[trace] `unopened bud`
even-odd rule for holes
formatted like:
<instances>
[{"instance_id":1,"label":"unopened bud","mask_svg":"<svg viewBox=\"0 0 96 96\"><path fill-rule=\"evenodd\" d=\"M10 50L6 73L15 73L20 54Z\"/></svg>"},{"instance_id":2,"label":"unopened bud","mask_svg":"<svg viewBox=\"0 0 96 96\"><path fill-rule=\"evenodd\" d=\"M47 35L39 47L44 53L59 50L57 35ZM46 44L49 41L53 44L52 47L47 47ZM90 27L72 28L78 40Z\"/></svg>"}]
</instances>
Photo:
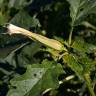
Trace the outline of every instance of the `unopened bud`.
<instances>
[{"instance_id":1,"label":"unopened bud","mask_svg":"<svg viewBox=\"0 0 96 96\"><path fill-rule=\"evenodd\" d=\"M63 45L63 44L56 40L47 38L47 37L34 33L31 32L23 28L18 27L12 24L7 24L6 28L7 27L8 28L8 32L10 35L15 34L19 34L24 35L30 38L38 41L56 50L61 50L59 51L63 50L67 51L67 50Z\"/></svg>"}]
</instances>

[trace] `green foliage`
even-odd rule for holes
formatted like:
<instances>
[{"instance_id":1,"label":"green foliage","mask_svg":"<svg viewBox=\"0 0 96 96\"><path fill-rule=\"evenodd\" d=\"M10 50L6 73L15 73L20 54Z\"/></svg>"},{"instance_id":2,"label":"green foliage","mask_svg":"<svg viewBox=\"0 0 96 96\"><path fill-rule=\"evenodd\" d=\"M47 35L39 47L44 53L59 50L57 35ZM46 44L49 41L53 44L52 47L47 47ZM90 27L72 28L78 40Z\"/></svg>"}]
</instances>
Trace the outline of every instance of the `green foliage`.
<instances>
[{"instance_id":1,"label":"green foliage","mask_svg":"<svg viewBox=\"0 0 96 96\"><path fill-rule=\"evenodd\" d=\"M10 81L11 85L13 88L12 87L9 91L7 96L32 96L30 95L34 94L34 96L38 96L40 95L42 91L46 90L48 88L52 88L51 90L55 88L59 85L58 77L62 72L63 74L63 70L61 65L60 64L56 64L56 62L52 61L54 62L47 61L49 60L45 60L41 63L43 64L36 64L28 65L27 68L26 73L21 76L15 76L15 78ZM14 87L15 87L17 88L14 89Z\"/></svg>"},{"instance_id":2,"label":"green foliage","mask_svg":"<svg viewBox=\"0 0 96 96\"><path fill-rule=\"evenodd\" d=\"M9 8L13 7L17 9L21 9L29 4L33 2L33 0L28 0L30 1L24 0L10 0L8 4Z\"/></svg>"},{"instance_id":3,"label":"green foliage","mask_svg":"<svg viewBox=\"0 0 96 96\"><path fill-rule=\"evenodd\" d=\"M0 25L1 25L5 23L5 18L3 17L5 17L0 11Z\"/></svg>"},{"instance_id":4,"label":"green foliage","mask_svg":"<svg viewBox=\"0 0 96 96\"><path fill-rule=\"evenodd\" d=\"M0 96L71 96L86 96L88 95L95 96L96 92L96 38L95 40L96 34L96 29L95 25L96 21L95 19L96 11L96 0L55 0L57 1L51 0L0 0ZM17 35L13 36L9 36L8 32L7 32L5 26L4 28L5 23L11 23L15 25L31 31L37 33L34 35L41 37L39 39L37 38L35 42L24 36ZM55 46L52 45L56 43L54 40L58 40L60 45L67 50L56 50ZM42 35L47 36L48 45ZM53 38L49 40L48 38ZM36 35L37 34L42 34L40 35ZM42 42L46 43L41 44ZM47 46L52 46L50 47Z\"/></svg>"},{"instance_id":5,"label":"green foliage","mask_svg":"<svg viewBox=\"0 0 96 96\"><path fill-rule=\"evenodd\" d=\"M86 53L90 53L95 50L96 50L96 46L92 44L90 44L84 41L84 39L78 37L78 38L75 39L72 45L72 49L73 47L74 49L79 51L82 52Z\"/></svg>"},{"instance_id":6,"label":"green foliage","mask_svg":"<svg viewBox=\"0 0 96 96\"><path fill-rule=\"evenodd\" d=\"M65 55L64 58L64 62L66 62L71 69L75 72L76 72L77 76L81 78L82 78L82 73L83 75L82 71L83 73L83 68L81 64L79 63L77 58L72 54L67 54L69 55Z\"/></svg>"},{"instance_id":7,"label":"green foliage","mask_svg":"<svg viewBox=\"0 0 96 96\"><path fill-rule=\"evenodd\" d=\"M14 18L11 19L10 23L15 24L15 25L19 25L19 26L27 29L31 27L40 27L41 26L40 23L38 19L36 19L36 16L34 15L33 18L29 14L23 10L20 11L14 16ZM28 17L26 18L26 17ZM28 19L27 19L28 18ZM20 25L19 24L20 24Z\"/></svg>"},{"instance_id":8,"label":"green foliage","mask_svg":"<svg viewBox=\"0 0 96 96\"><path fill-rule=\"evenodd\" d=\"M95 9L96 11L96 1L94 0L67 0L70 4L71 8L70 6L70 13L72 18L73 26L76 25L80 25L78 24L82 23L82 20L83 22L86 17L87 16L92 13L96 13Z\"/></svg>"}]
</instances>

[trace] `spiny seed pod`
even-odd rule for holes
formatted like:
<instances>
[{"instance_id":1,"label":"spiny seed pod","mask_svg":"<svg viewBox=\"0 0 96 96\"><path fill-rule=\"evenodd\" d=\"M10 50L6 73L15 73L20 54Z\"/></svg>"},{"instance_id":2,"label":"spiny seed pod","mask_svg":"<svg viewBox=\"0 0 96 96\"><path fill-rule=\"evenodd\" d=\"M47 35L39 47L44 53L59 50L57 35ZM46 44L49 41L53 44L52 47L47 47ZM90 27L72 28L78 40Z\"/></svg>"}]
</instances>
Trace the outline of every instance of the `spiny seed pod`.
<instances>
[{"instance_id":1,"label":"spiny seed pod","mask_svg":"<svg viewBox=\"0 0 96 96\"><path fill-rule=\"evenodd\" d=\"M12 35L13 34L19 34L24 35L34 40L36 40L52 48L56 50L62 51L63 50L67 51L66 47L65 49L64 47L59 41L52 39L50 39L41 35L34 33L31 32L23 28L18 27L12 24L7 24L6 26L8 30L8 34Z\"/></svg>"}]
</instances>

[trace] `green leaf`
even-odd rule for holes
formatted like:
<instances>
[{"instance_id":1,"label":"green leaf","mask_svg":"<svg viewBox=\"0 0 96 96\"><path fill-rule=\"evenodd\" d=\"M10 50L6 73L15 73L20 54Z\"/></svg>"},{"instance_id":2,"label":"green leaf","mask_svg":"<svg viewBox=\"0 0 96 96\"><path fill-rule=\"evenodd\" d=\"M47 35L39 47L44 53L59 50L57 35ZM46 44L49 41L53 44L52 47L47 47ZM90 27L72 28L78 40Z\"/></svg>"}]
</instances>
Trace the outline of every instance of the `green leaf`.
<instances>
[{"instance_id":1,"label":"green leaf","mask_svg":"<svg viewBox=\"0 0 96 96\"><path fill-rule=\"evenodd\" d=\"M6 20L4 19L6 19L4 15L3 16L2 12L0 12L0 25L3 25L4 24Z\"/></svg>"},{"instance_id":2,"label":"green leaf","mask_svg":"<svg viewBox=\"0 0 96 96\"><path fill-rule=\"evenodd\" d=\"M58 81L58 77L62 72L63 74L63 70L61 65L56 63L57 62L53 62L46 60L45 60L41 63L43 64L35 64L31 65L33 66L29 65L27 67L26 73L21 76L17 76L10 81L10 82L13 87L17 87L15 88L10 88L9 92L8 92L7 96L33 96L31 95L36 96L40 96L41 93L45 90L49 88L57 88L59 84Z\"/></svg>"},{"instance_id":3,"label":"green leaf","mask_svg":"<svg viewBox=\"0 0 96 96\"><path fill-rule=\"evenodd\" d=\"M83 65L84 73L84 74L88 73L86 74L90 74L91 69L93 65L93 63L91 59L89 58L88 58L87 54L86 56L82 56L78 57L80 59L78 61Z\"/></svg>"},{"instance_id":4,"label":"green leaf","mask_svg":"<svg viewBox=\"0 0 96 96\"><path fill-rule=\"evenodd\" d=\"M40 50L41 44L42 43L35 43L27 44L29 43L26 43L22 44L22 45L18 47L9 54L4 60L10 64L11 65L15 67L16 68L18 66L24 67L24 65L26 65L28 63L33 63L31 64L36 63L40 60L38 60L33 56Z\"/></svg>"},{"instance_id":5,"label":"green leaf","mask_svg":"<svg viewBox=\"0 0 96 96\"><path fill-rule=\"evenodd\" d=\"M83 67L78 61L77 57L75 55L71 54L68 54L64 56L63 59L64 62L67 63L68 66L75 72L78 77L82 79L83 73Z\"/></svg>"},{"instance_id":6,"label":"green leaf","mask_svg":"<svg viewBox=\"0 0 96 96\"><path fill-rule=\"evenodd\" d=\"M39 21L36 17L35 14L32 18L26 11L22 10L20 11L11 19L10 23L17 25L26 29L30 28L31 27L40 27L41 26Z\"/></svg>"},{"instance_id":7,"label":"green leaf","mask_svg":"<svg viewBox=\"0 0 96 96\"><path fill-rule=\"evenodd\" d=\"M8 63L16 68L17 63L16 65L16 63L19 61L16 60L17 56L17 53L22 50L25 45L27 45L27 43L23 44L20 46L11 51L9 55L8 53L8 57L7 55L4 59L5 62L9 62Z\"/></svg>"},{"instance_id":8,"label":"green leaf","mask_svg":"<svg viewBox=\"0 0 96 96\"><path fill-rule=\"evenodd\" d=\"M38 58L38 59L34 57L35 54L39 54L37 53L41 51L39 50L42 48L39 48L43 45L40 43L36 43L38 42L29 44L23 48L19 54L17 54L17 58L18 64L19 66L23 66L27 64L33 64L39 62L41 58Z\"/></svg>"},{"instance_id":9,"label":"green leaf","mask_svg":"<svg viewBox=\"0 0 96 96\"><path fill-rule=\"evenodd\" d=\"M1 6L4 0L0 0L0 4Z\"/></svg>"},{"instance_id":10,"label":"green leaf","mask_svg":"<svg viewBox=\"0 0 96 96\"><path fill-rule=\"evenodd\" d=\"M77 25L79 25L81 22L82 24L82 22L85 18L87 16L92 13L96 13L96 0L67 0L70 4L70 13L72 20L72 26Z\"/></svg>"},{"instance_id":11,"label":"green leaf","mask_svg":"<svg viewBox=\"0 0 96 96\"><path fill-rule=\"evenodd\" d=\"M0 7L1 9L3 4L4 6L4 0L0 0Z\"/></svg>"},{"instance_id":12,"label":"green leaf","mask_svg":"<svg viewBox=\"0 0 96 96\"><path fill-rule=\"evenodd\" d=\"M28 5L34 1L32 0L27 0L29 1L25 0L9 0L9 5L8 3L9 8L13 8L12 7L19 9L24 7Z\"/></svg>"},{"instance_id":13,"label":"green leaf","mask_svg":"<svg viewBox=\"0 0 96 96\"><path fill-rule=\"evenodd\" d=\"M89 53L93 51L96 50L96 46L92 44L90 44L86 42L81 38L76 38L73 43L72 46L72 48L81 52L82 52L86 53L84 52Z\"/></svg>"},{"instance_id":14,"label":"green leaf","mask_svg":"<svg viewBox=\"0 0 96 96\"><path fill-rule=\"evenodd\" d=\"M72 54L66 54L63 58L63 60L66 64L67 62L67 64L76 74L76 75L82 79L84 79L83 75L84 77L84 74L90 74L91 69L93 66L94 65L91 59L85 54L82 55L78 54L80 55Z\"/></svg>"}]
</instances>

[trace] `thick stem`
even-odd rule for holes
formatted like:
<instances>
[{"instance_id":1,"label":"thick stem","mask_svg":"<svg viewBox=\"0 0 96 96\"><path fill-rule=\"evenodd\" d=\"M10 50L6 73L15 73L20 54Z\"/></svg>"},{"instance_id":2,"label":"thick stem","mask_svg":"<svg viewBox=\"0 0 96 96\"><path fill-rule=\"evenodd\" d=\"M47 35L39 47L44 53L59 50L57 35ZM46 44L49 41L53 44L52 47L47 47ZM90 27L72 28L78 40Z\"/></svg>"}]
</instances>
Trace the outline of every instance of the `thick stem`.
<instances>
[{"instance_id":1,"label":"thick stem","mask_svg":"<svg viewBox=\"0 0 96 96\"><path fill-rule=\"evenodd\" d=\"M84 76L86 83L87 86L91 95L91 96L95 96L95 94L92 88L91 82L89 74L84 74Z\"/></svg>"}]
</instances>

